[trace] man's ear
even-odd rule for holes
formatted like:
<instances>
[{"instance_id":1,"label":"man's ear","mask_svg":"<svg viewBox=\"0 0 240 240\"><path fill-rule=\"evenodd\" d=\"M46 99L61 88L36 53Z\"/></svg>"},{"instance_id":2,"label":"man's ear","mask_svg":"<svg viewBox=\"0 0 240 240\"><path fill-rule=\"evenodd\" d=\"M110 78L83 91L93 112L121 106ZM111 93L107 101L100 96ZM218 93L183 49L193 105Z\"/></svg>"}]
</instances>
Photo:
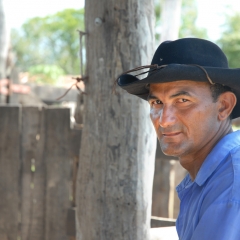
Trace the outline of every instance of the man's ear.
<instances>
[{"instance_id":1,"label":"man's ear","mask_svg":"<svg viewBox=\"0 0 240 240\"><path fill-rule=\"evenodd\" d=\"M224 92L218 97L219 107L219 111L218 118L221 122L222 121L228 118L230 115L232 111L236 104L237 100L235 94L231 92Z\"/></svg>"}]
</instances>

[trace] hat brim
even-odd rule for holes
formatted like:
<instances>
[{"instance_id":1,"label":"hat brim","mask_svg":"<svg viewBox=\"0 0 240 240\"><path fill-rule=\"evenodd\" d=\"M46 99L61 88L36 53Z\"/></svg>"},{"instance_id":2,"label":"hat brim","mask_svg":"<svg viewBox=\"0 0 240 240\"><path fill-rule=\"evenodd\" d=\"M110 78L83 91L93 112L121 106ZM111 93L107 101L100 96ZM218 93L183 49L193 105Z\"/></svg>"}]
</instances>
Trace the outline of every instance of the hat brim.
<instances>
[{"instance_id":1,"label":"hat brim","mask_svg":"<svg viewBox=\"0 0 240 240\"><path fill-rule=\"evenodd\" d=\"M204 71L200 68L196 66L191 65L175 64L170 64L165 67L154 71L148 76L142 80L132 75L128 74L124 74L119 77L118 81L118 85L125 90L131 94L135 95L145 100L147 100L149 94L149 90L147 85L153 83L161 83L177 81L182 80L187 80L203 82L209 82ZM217 83L228 86L232 89L237 98L238 101L232 113L232 119L240 117L240 68L237 69L221 68L202 66L206 71L208 75L214 83Z\"/></svg>"}]
</instances>

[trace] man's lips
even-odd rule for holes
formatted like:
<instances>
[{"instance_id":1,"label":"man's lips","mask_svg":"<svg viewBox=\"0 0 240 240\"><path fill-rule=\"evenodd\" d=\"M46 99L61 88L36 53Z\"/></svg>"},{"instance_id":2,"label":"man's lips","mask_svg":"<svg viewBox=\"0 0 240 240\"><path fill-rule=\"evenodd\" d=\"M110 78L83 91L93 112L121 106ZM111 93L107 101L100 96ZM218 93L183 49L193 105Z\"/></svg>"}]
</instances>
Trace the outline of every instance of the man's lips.
<instances>
[{"instance_id":1,"label":"man's lips","mask_svg":"<svg viewBox=\"0 0 240 240\"><path fill-rule=\"evenodd\" d=\"M167 133L163 133L161 134L165 137L173 137L178 135L182 132L168 132Z\"/></svg>"}]
</instances>

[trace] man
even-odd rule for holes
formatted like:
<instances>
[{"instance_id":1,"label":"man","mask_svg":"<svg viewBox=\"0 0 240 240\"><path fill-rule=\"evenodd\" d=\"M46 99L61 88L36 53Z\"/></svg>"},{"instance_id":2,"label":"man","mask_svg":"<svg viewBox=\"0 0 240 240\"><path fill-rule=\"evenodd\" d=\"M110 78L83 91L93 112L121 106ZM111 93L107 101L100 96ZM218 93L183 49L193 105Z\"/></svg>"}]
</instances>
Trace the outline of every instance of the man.
<instances>
[{"instance_id":1,"label":"man","mask_svg":"<svg viewBox=\"0 0 240 240\"><path fill-rule=\"evenodd\" d=\"M135 76L128 74L121 75L118 80L118 85L129 92L149 102L150 106L150 117L155 128L162 151L167 155L178 157L181 164L189 173L177 188L178 195L180 199L180 212L176 224L179 240L240 240L240 132L232 132L231 118L236 118L240 116L240 98L240 69L229 69L226 57L218 46L208 41L194 38L186 38L173 41L163 42L155 52L147 78L140 80ZM144 66L127 72L146 68Z\"/></svg>"}]
</instances>

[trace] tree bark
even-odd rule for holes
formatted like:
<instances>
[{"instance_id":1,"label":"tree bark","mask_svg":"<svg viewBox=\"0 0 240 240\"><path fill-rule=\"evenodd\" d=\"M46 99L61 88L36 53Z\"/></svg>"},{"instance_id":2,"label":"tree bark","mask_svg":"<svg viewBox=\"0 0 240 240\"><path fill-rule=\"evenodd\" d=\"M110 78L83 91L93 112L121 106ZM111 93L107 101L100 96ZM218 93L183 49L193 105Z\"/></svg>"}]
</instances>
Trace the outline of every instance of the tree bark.
<instances>
[{"instance_id":1,"label":"tree bark","mask_svg":"<svg viewBox=\"0 0 240 240\"><path fill-rule=\"evenodd\" d=\"M151 200L156 142L156 137L149 118L149 107L146 102L130 95L117 87L116 94L111 93L115 78L122 72L140 65L150 64L153 53L153 41L154 37L153 20L154 16L153 9L153 2L148 0L102 0L87 0L85 7L85 13L87 37L87 71L86 92L84 102L84 125L81 144L77 188L77 240L117 240L121 239L142 240L149 239Z\"/></svg>"},{"instance_id":2,"label":"tree bark","mask_svg":"<svg viewBox=\"0 0 240 240\"><path fill-rule=\"evenodd\" d=\"M181 9L182 0L164 0L163 2L161 16L161 37L160 42L162 42L168 40L176 40L178 37L180 25Z\"/></svg>"}]
</instances>

